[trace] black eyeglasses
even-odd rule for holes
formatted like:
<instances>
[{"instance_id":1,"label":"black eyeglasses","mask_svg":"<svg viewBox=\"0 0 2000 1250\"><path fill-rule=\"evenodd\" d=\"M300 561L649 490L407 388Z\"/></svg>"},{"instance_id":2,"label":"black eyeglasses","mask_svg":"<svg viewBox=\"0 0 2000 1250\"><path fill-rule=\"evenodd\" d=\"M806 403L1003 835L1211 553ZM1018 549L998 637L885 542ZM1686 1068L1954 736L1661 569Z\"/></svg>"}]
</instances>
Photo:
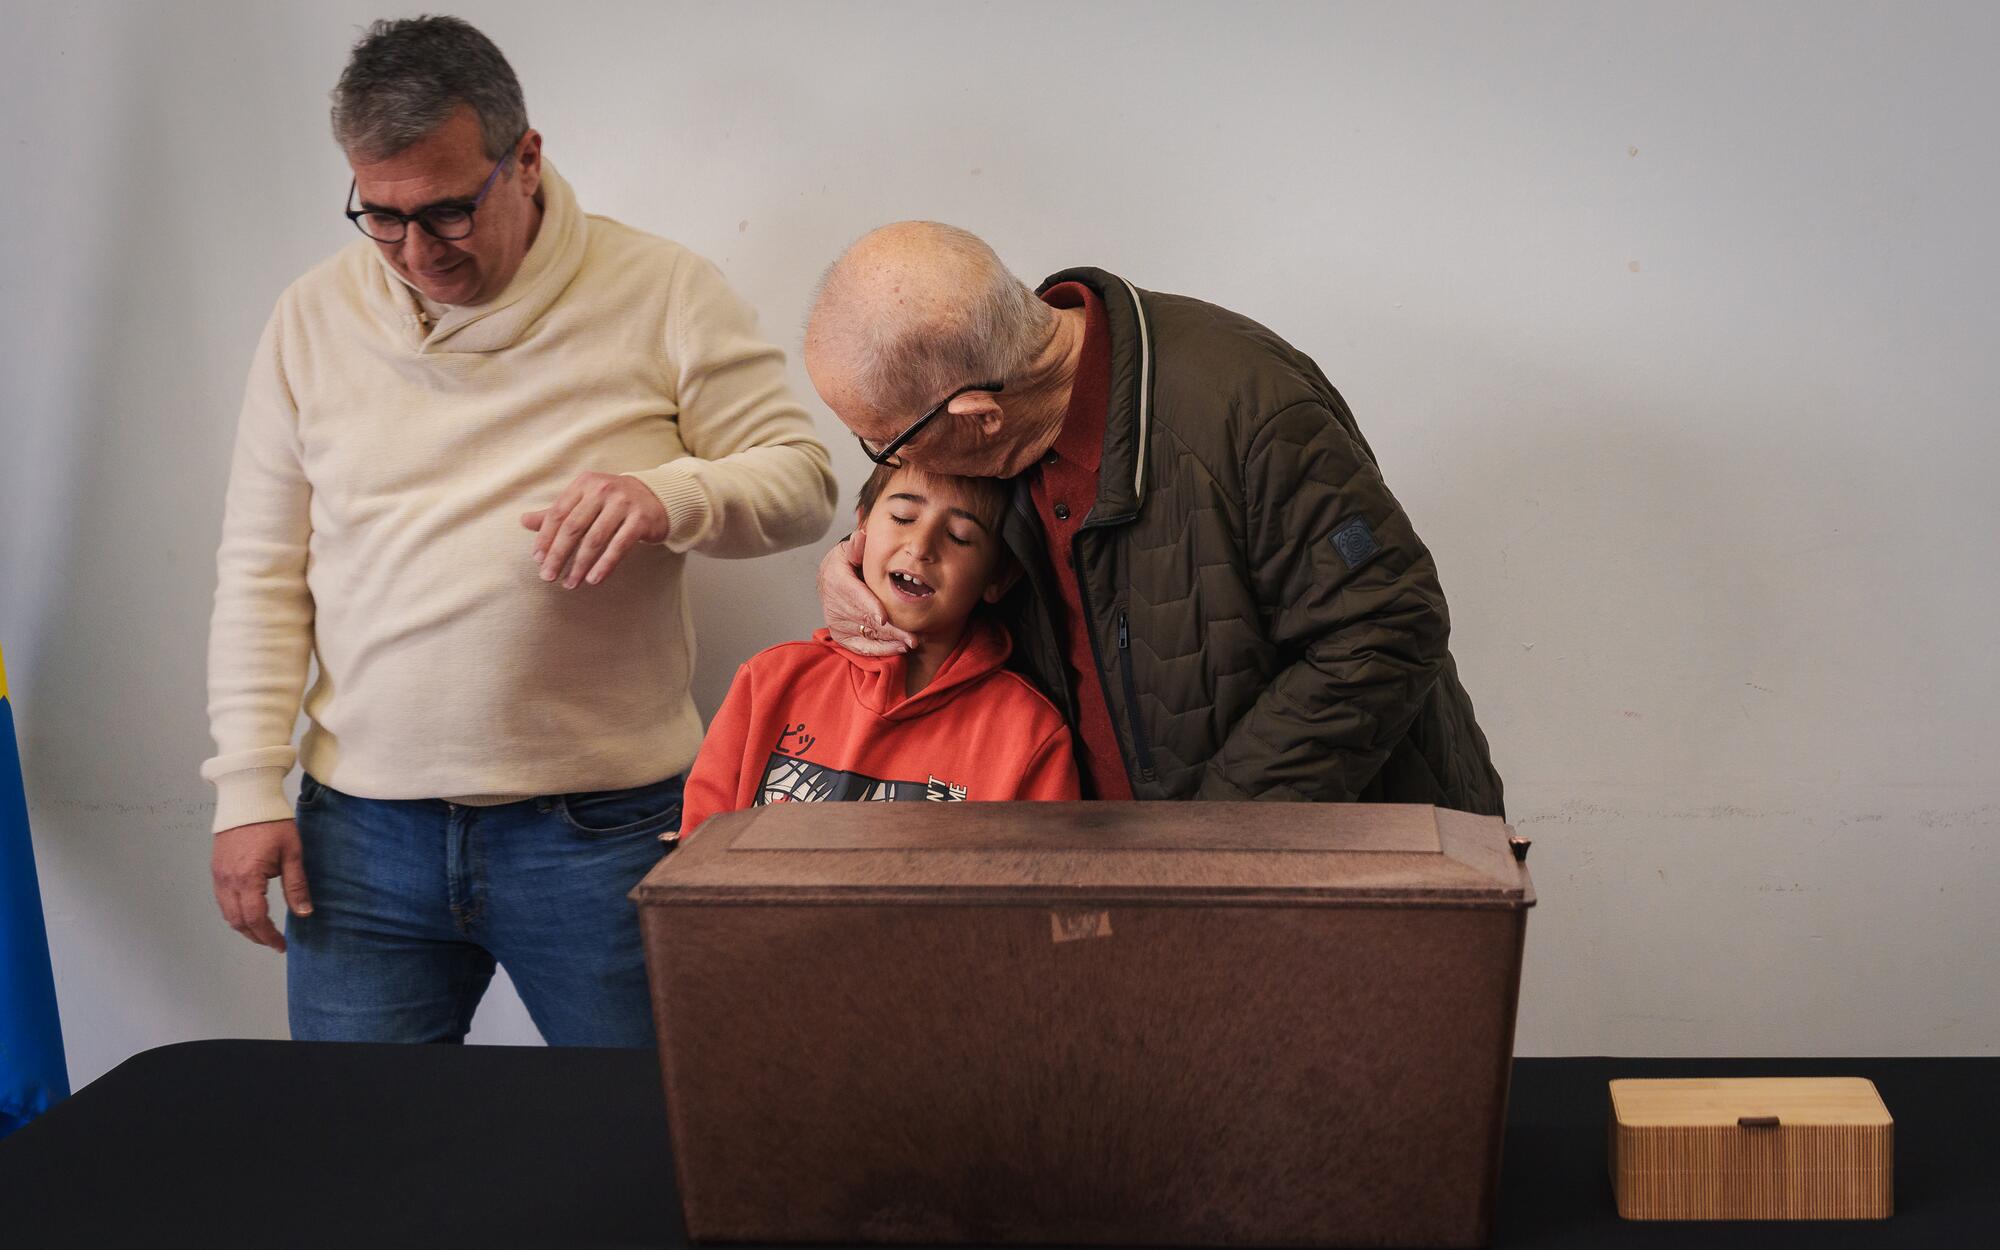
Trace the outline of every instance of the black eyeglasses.
<instances>
[{"instance_id":1,"label":"black eyeglasses","mask_svg":"<svg viewBox=\"0 0 2000 1250\"><path fill-rule=\"evenodd\" d=\"M878 452L868 439L856 435L861 448L871 461L878 465L890 465L896 452L914 439L926 425L947 408L952 401L962 395L972 392L998 393L1004 391L1004 382L988 382L967 385L953 392L913 422Z\"/></svg>"},{"instance_id":2,"label":"black eyeglasses","mask_svg":"<svg viewBox=\"0 0 2000 1250\"><path fill-rule=\"evenodd\" d=\"M410 215L384 209L346 208L345 215L366 235L377 242L388 243L400 242L406 237L409 224L415 222L434 238L450 241L468 237L474 228L474 212L489 191L500 171L514 154L512 148L493 168L471 201L451 202L427 206ZM351 179L348 203L352 204L356 184Z\"/></svg>"}]
</instances>

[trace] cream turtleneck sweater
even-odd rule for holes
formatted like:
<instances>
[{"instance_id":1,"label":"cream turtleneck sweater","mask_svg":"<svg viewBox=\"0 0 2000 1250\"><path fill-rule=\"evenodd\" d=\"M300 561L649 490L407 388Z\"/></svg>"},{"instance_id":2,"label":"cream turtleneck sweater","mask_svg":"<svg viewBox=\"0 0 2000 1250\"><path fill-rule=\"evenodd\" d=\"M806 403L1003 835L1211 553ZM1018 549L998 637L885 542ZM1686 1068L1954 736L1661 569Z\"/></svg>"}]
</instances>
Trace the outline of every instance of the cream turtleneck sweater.
<instances>
[{"instance_id":1,"label":"cream turtleneck sweater","mask_svg":"<svg viewBox=\"0 0 2000 1250\"><path fill-rule=\"evenodd\" d=\"M543 222L520 271L497 299L430 317L369 241L360 240L307 273L282 295L258 346L242 408L226 506L209 655L210 717L218 752L201 771L219 790L214 829L291 817L281 783L295 761L336 790L382 799L545 794L630 787L686 769L703 731L688 691L694 648L681 575L686 552L749 558L812 542L826 531L835 499L827 452L785 383L782 354L755 333L754 315L711 264L676 244L580 211L567 183L545 167ZM568 591L539 579L520 513L545 506L582 471L632 474L658 495L671 521L667 542L633 549L603 585ZM310 725L296 752L290 743L302 696Z\"/></svg>"}]
</instances>

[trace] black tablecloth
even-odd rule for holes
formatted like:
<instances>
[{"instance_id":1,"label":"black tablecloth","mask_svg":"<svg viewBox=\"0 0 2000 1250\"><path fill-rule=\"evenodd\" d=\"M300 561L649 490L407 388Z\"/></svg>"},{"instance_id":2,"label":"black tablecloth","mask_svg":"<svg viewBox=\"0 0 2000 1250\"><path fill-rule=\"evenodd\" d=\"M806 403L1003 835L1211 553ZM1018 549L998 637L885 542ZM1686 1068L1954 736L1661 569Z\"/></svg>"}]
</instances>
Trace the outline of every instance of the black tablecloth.
<instances>
[{"instance_id":1,"label":"black tablecloth","mask_svg":"<svg viewBox=\"0 0 2000 1250\"><path fill-rule=\"evenodd\" d=\"M134 1057L0 1145L0 1246L105 1247L684 1246L655 1057L646 1052L518 1047L433 1047L219 1041L166 1046ZM1495 1247L2000 1247L2000 1059L1680 1060L1576 1058L1516 1061ZM1879 1223L1631 1224L1616 1217L1606 1170L1606 1082L1617 1076L1860 1075L1874 1080L1897 1123L1895 1217Z\"/></svg>"}]
</instances>

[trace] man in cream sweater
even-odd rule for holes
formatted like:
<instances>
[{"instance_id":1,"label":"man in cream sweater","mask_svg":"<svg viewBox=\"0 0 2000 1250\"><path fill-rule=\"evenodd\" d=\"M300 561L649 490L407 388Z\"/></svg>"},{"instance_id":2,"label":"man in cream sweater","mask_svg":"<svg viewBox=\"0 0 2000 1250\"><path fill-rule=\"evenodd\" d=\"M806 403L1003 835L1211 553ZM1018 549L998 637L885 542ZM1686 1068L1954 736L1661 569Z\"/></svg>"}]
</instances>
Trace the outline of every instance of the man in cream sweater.
<instances>
[{"instance_id":1,"label":"man in cream sweater","mask_svg":"<svg viewBox=\"0 0 2000 1250\"><path fill-rule=\"evenodd\" d=\"M490 40L457 18L377 22L357 46L334 94L333 127L354 174L347 213L364 234L283 293L255 353L233 455L210 645L210 717L218 752L201 770L217 787L213 881L224 918L247 938L286 953L291 1027L297 1039L461 1041L497 962L506 967L543 1036L553 1044L644 1046L652 1037L639 938L627 891L662 854L658 835L678 826L682 777L703 735L688 689L693 644L682 576L686 552L749 558L815 541L829 524L835 492L826 451L786 386L781 353L756 335L753 314L711 264L673 243L584 212L544 157L511 68ZM282 937L266 911L269 879L279 876L290 915ZM295 813L281 786L296 761L305 772ZM291 746L302 697L309 729Z\"/></svg>"}]
</instances>

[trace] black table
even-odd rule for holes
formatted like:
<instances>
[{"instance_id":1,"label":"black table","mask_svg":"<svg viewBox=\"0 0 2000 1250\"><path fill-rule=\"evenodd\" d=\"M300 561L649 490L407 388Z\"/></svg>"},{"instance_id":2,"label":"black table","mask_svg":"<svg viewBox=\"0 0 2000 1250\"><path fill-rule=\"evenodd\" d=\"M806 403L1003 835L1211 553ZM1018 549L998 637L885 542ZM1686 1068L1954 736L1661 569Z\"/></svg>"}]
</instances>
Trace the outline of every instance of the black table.
<instances>
[{"instance_id":1,"label":"black table","mask_svg":"<svg viewBox=\"0 0 2000 1250\"><path fill-rule=\"evenodd\" d=\"M103 1247L684 1246L655 1058L647 1052L519 1047L428 1047L217 1041L165 1046L129 1060L0 1145L0 1246ZM1668 1060L1576 1058L1516 1061L1495 1247L2000 1247L2000 1059ZM1659 1224L1622 1222L1615 1214L1605 1166L1606 1081L1616 1076L1860 1075L1874 1080L1897 1123L1896 1217L1868 1223Z\"/></svg>"}]
</instances>

